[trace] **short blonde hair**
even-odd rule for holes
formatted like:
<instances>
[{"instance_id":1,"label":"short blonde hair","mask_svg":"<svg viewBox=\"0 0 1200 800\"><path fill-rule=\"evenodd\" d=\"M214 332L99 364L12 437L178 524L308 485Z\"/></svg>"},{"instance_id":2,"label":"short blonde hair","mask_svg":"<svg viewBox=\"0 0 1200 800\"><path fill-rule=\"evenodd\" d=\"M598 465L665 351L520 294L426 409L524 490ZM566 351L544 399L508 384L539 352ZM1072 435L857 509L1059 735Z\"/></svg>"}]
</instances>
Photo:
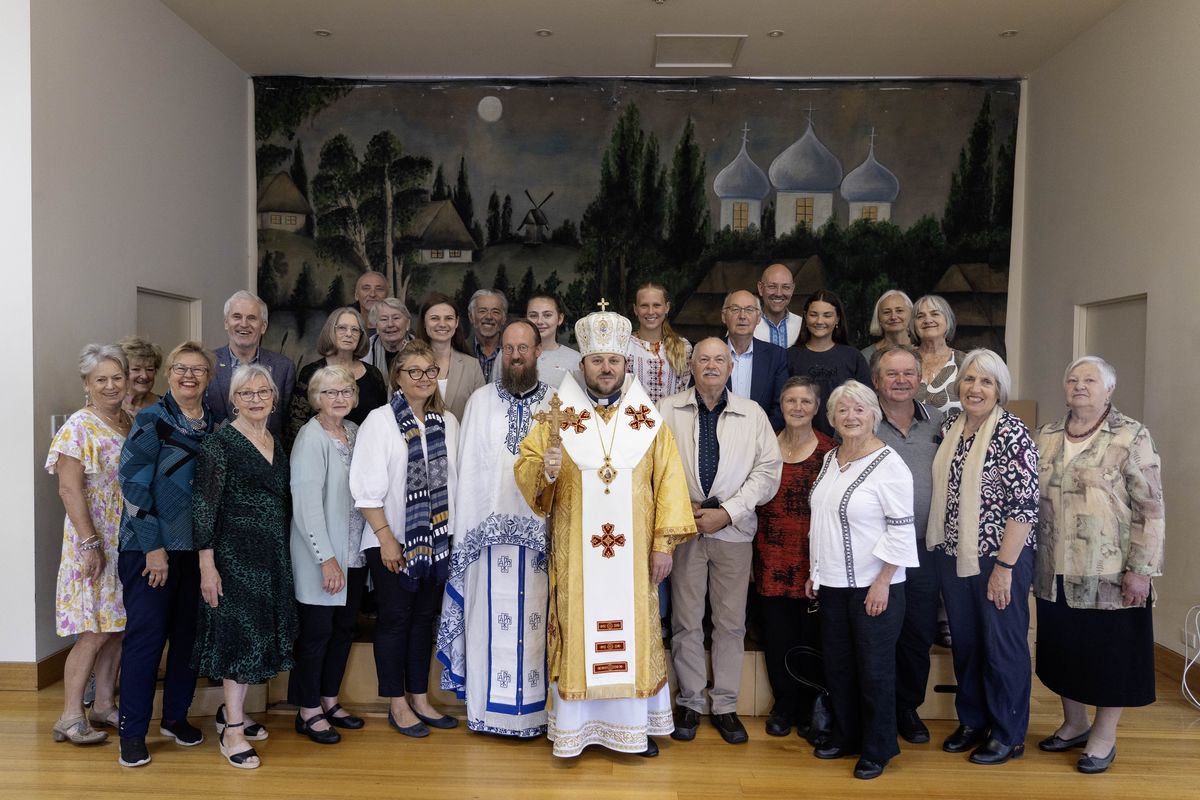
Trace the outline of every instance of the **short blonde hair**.
<instances>
[{"instance_id":1,"label":"short blonde hair","mask_svg":"<svg viewBox=\"0 0 1200 800\"><path fill-rule=\"evenodd\" d=\"M910 317L910 329L914 306L913 301L906 293L898 289L891 289L884 292L878 299L874 307L871 318L868 331L870 335L879 337L882 336L882 328L879 319L880 308L886 299L893 296L899 296L904 302L908 310Z\"/></svg>"},{"instance_id":2,"label":"short blonde hair","mask_svg":"<svg viewBox=\"0 0 1200 800\"><path fill-rule=\"evenodd\" d=\"M369 344L366 326L362 316L358 310L349 306L344 306L336 309L329 314L318 336L316 347L318 353L322 356L331 356L338 352L335 335L337 323L341 316L348 314L353 315L360 330L358 342L353 353L354 359L361 359L368 352Z\"/></svg>"},{"instance_id":3,"label":"short blonde hair","mask_svg":"<svg viewBox=\"0 0 1200 800\"><path fill-rule=\"evenodd\" d=\"M321 391L331 384L342 383L348 386L352 391L353 407L357 406L359 398L359 389L351 371L345 367L339 366L324 366L317 370L310 379L307 390L307 398L311 407L318 408L318 397Z\"/></svg>"},{"instance_id":4,"label":"short blonde hair","mask_svg":"<svg viewBox=\"0 0 1200 800\"><path fill-rule=\"evenodd\" d=\"M875 391L858 381L850 380L835 388L831 393L826 408L827 421L833 426L836 406L844 398L866 406L870 412L873 420L872 427L872 432L876 431L883 417Z\"/></svg>"},{"instance_id":5,"label":"short blonde hair","mask_svg":"<svg viewBox=\"0 0 1200 800\"><path fill-rule=\"evenodd\" d=\"M161 349L155 344L142 337L135 335L123 337L118 343L123 351L128 362L132 365L134 361L151 361L156 372L162 367L163 355Z\"/></svg>"},{"instance_id":6,"label":"short blonde hair","mask_svg":"<svg viewBox=\"0 0 1200 800\"><path fill-rule=\"evenodd\" d=\"M279 397L278 388L269 369L262 364L242 364L235 369L231 377L228 398L229 405L233 408L235 395L248 383L255 378L263 378L269 385L276 399L277 404Z\"/></svg>"},{"instance_id":7,"label":"short blonde hair","mask_svg":"<svg viewBox=\"0 0 1200 800\"><path fill-rule=\"evenodd\" d=\"M985 348L979 348L970 351L959 368L955 384L957 394L961 397L961 382L968 369L973 367L978 371L992 378L997 383L998 404L1005 407L1009 400L1011 389L1011 375L1004 361L997 353Z\"/></svg>"},{"instance_id":8,"label":"short blonde hair","mask_svg":"<svg viewBox=\"0 0 1200 800\"><path fill-rule=\"evenodd\" d=\"M437 365L437 359L430 345L425 341L418 339L414 339L405 344L394 358L389 373L389 381L393 389L398 390L400 373L408 367L404 366L414 358L421 357L426 359L433 365ZM440 385L435 382L434 392L426 404L426 410L444 415L446 411L446 406L440 390Z\"/></svg>"},{"instance_id":9,"label":"short blonde hair","mask_svg":"<svg viewBox=\"0 0 1200 800\"><path fill-rule=\"evenodd\" d=\"M201 356L206 360L209 370L208 378L211 379L216 370L216 360L214 355L204 347L201 342L193 340L187 340L176 346L168 355L166 359L166 367L169 371L182 354L196 354Z\"/></svg>"}]
</instances>

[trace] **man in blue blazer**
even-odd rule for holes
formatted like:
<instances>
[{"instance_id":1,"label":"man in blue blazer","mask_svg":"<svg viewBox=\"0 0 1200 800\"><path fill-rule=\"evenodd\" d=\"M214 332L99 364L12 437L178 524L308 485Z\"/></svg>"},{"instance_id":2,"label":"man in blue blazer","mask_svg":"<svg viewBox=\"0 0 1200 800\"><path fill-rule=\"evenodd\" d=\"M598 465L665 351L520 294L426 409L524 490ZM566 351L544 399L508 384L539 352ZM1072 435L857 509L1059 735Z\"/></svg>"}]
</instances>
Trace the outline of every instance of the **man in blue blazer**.
<instances>
[{"instance_id":1,"label":"man in blue blazer","mask_svg":"<svg viewBox=\"0 0 1200 800\"><path fill-rule=\"evenodd\" d=\"M231 296L224 305L224 326L228 336L228 344L215 350L217 366L206 391L206 400L215 423L220 424L233 416L228 397L232 374L235 368L243 364L258 363L269 369L279 392L266 425L276 436L282 436L282 426L290 401L295 381L295 364L286 356L260 347L261 340L267 328L268 309L265 303L251 292L241 290Z\"/></svg>"},{"instance_id":2,"label":"man in blue blazer","mask_svg":"<svg viewBox=\"0 0 1200 800\"><path fill-rule=\"evenodd\" d=\"M730 347L733 364L733 372L727 386L733 394L749 398L761 406L776 431L781 430L784 426L779 400L783 385L789 377L787 356L784 348L753 337L761 317L760 300L750 291L740 290L728 294L722 308L722 319L728 331L727 341Z\"/></svg>"}]
</instances>

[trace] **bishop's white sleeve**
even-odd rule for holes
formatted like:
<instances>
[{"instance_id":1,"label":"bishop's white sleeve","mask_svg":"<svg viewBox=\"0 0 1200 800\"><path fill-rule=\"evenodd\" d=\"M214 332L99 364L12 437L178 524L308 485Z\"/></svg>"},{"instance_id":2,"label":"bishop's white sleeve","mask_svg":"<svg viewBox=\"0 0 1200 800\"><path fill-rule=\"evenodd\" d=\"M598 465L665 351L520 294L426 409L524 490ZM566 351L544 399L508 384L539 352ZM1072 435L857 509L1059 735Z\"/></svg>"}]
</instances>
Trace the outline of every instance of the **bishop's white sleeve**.
<instances>
[{"instance_id":1,"label":"bishop's white sleeve","mask_svg":"<svg viewBox=\"0 0 1200 800\"><path fill-rule=\"evenodd\" d=\"M877 495L884 514L885 531L872 550L872 554L884 562L901 567L918 567L919 563L917 554L913 504L913 485L911 472L894 450L880 466L886 468L879 471L873 476L878 482L876 486Z\"/></svg>"}]
</instances>

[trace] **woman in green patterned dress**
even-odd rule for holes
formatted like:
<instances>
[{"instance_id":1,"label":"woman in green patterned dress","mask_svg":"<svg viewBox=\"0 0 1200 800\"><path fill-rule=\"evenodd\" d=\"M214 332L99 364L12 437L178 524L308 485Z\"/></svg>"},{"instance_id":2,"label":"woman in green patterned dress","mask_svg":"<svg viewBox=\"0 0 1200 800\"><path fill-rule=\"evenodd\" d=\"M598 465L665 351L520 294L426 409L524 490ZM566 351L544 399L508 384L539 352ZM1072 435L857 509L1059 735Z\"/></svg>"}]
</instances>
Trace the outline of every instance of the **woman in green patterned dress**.
<instances>
[{"instance_id":1,"label":"woman in green patterned dress","mask_svg":"<svg viewBox=\"0 0 1200 800\"><path fill-rule=\"evenodd\" d=\"M262 682L293 667L292 642L298 632L289 546L289 462L278 439L267 430L266 422L279 395L268 371L260 365L242 365L235 370L230 384L230 403L234 413L233 422L206 438L199 457L193 492L194 540L200 559L202 603L195 652L195 667L204 675L223 681L225 704L220 750L232 767L256 769L262 762L247 740L243 706L248 685ZM261 727L256 739L266 738Z\"/></svg>"}]
</instances>

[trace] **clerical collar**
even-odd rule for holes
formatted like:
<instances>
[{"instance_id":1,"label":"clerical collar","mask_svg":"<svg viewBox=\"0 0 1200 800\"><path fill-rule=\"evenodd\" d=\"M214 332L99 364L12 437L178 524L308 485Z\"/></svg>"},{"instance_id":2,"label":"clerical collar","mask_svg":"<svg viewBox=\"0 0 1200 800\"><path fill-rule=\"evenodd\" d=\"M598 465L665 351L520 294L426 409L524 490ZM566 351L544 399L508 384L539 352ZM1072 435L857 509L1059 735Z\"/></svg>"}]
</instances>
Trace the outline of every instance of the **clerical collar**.
<instances>
[{"instance_id":1,"label":"clerical collar","mask_svg":"<svg viewBox=\"0 0 1200 800\"><path fill-rule=\"evenodd\" d=\"M597 405L603 407L611 406L618 402L622 393L620 389L613 394L602 398L595 395L590 389L585 389L586 393L591 401L593 405Z\"/></svg>"}]
</instances>

